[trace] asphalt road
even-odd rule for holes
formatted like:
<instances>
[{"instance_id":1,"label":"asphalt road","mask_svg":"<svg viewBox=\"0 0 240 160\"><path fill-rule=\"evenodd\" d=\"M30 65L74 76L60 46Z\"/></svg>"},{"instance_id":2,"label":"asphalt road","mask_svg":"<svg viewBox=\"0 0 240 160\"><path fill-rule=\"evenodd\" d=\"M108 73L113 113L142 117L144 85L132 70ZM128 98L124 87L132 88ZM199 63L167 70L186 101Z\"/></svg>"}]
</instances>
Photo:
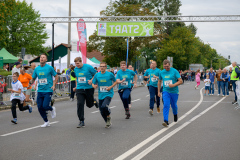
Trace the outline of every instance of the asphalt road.
<instances>
[{"instance_id":1,"label":"asphalt road","mask_svg":"<svg viewBox=\"0 0 240 160\"><path fill-rule=\"evenodd\" d=\"M200 89L194 90L195 82L185 82L185 84L180 86L180 92L178 104L179 110L178 116L180 120L176 123L173 122L173 116L171 110L169 116L170 127L166 128L162 127L163 117L162 112L158 115L154 107L154 115L150 116L148 112L149 108L149 94L146 87L135 88L132 92L132 100L131 117L129 120L125 119L124 111L122 103L117 92L115 94L110 105L112 113L112 127L108 129L105 128L105 124L98 110L94 107L85 109L85 128L76 128L78 124L76 101L72 102L68 101L56 102L57 116L54 120L50 118L51 126L46 128L39 127L43 122L38 112L37 107L33 107L33 113L23 112L18 111L18 125L11 124L12 115L10 110L0 111L0 160L100 160L123 159L133 159L156 160L162 159L171 160L181 159L186 160L216 160L223 160L227 159L236 160L240 160L240 110L235 110L236 105L232 105L233 97L233 93L228 97L221 97L216 95L210 96L203 96ZM203 81L200 87L203 88Z\"/></svg>"}]
</instances>

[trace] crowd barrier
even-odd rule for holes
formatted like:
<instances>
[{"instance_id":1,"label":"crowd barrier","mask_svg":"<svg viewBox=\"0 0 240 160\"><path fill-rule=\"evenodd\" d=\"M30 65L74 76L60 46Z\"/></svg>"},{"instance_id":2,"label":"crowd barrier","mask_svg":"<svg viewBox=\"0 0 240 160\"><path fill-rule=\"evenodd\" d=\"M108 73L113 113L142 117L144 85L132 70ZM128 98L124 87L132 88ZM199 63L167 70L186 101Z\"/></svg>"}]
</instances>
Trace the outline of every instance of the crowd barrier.
<instances>
[{"instance_id":1,"label":"crowd barrier","mask_svg":"<svg viewBox=\"0 0 240 160\"><path fill-rule=\"evenodd\" d=\"M69 96L71 92L71 84L69 78L66 77L66 75L60 75L57 83L55 88L56 88L54 92L53 93L53 97L56 97ZM0 104L1 105L6 105L5 101L6 102L9 102L10 100L11 92L7 91L7 88L11 88L12 79L12 75L9 75L4 77L4 82L8 84L6 85L8 86L4 87L4 92L1 96L0 94L0 102L2 102L5 104ZM36 96L37 94L35 90L34 91L35 82L32 86L32 89L30 98L36 101ZM137 86L141 86L144 85L143 80L143 75L138 75ZM117 85L112 89L117 90L118 90L118 85ZM95 92L98 92L98 89L95 89Z\"/></svg>"},{"instance_id":2,"label":"crowd barrier","mask_svg":"<svg viewBox=\"0 0 240 160\"><path fill-rule=\"evenodd\" d=\"M240 81L236 81L236 92L238 105L238 106L234 108L236 109L240 109Z\"/></svg>"}]
</instances>

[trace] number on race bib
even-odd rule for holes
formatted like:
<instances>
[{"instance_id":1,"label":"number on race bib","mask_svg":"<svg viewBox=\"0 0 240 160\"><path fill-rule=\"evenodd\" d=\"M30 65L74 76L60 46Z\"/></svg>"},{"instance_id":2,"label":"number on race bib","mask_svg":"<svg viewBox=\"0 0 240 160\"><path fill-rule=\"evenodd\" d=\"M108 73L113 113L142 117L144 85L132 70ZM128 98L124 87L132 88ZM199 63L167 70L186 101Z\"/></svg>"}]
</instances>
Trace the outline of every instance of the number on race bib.
<instances>
[{"instance_id":1,"label":"number on race bib","mask_svg":"<svg viewBox=\"0 0 240 160\"><path fill-rule=\"evenodd\" d=\"M164 83L165 87L169 87L169 84L172 84L172 80L167 80L169 81L164 81Z\"/></svg>"},{"instance_id":2,"label":"number on race bib","mask_svg":"<svg viewBox=\"0 0 240 160\"><path fill-rule=\"evenodd\" d=\"M45 85L49 82L47 82L47 78L42 78L44 79L39 79L39 85Z\"/></svg>"},{"instance_id":3,"label":"number on race bib","mask_svg":"<svg viewBox=\"0 0 240 160\"><path fill-rule=\"evenodd\" d=\"M13 93L13 97L20 97L20 94L18 93Z\"/></svg>"},{"instance_id":4,"label":"number on race bib","mask_svg":"<svg viewBox=\"0 0 240 160\"><path fill-rule=\"evenodd\" d=\"M124 82L122 82L121 85L124 86L128 86L128 82L126 81Z\"/></svg>"},{"instance_id":5,"label":"number on race bib","mask_svg":"<svg viewBox=\"0 0 240 160\"><path fill-rule=\"evenodd\" d=\"M157 80L157 78L152 77L151 80L152 82L156 82Z\"/></svg>"},{"instance_id":6,"label":"number on race bib","mask_svg":"<svg viewBox=\"0 0 240 160\"><path fill-rule=\"evenodd\" d=\"M107 90L107 86L100 86L100 92L109 92Z\"/></svg>"},{"instance_id":7,"label":"number on race bib","mask_svg":"<svg viewBox=\"0 0 240 160\"><path fill-rule=\"evenodd\" d=\"M78 77L78 83L86 83L86 77Z\"/></svg>"},{"instance_id":8,"label":"number on race bib","mask_svg":"<svg viewBox=\"0 0 240 160\"><path fill-rule=\"evenodd\" d=\"M23 87L23 91L27 91L27 87Z\"/></svg>"}]
</instances>

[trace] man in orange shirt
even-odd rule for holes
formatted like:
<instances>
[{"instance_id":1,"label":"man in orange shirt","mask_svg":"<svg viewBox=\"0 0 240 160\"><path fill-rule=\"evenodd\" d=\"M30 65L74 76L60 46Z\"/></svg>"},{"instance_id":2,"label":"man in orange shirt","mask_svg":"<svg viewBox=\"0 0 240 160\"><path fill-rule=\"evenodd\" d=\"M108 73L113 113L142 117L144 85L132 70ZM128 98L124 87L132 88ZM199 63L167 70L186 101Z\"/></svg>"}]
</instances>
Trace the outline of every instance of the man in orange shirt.
<instances>
[{"instance_id":1,"label":"man in orange shirt","mask_svg":"<svg viewBox=\"0 0 240 160\"><path fill-rule=\"evenodd\" d=\"M24 68L21 68L20 71L21 75L20 73L18 80L22 83L23 87L23 92L26 98L24 103L27 102L32 102L32 105L34 105L34 101L31 99L30 98L31 91L32 87L30 83L30 82L32 78L30 74L26 73Z\"/></svg>"}]
</instances>

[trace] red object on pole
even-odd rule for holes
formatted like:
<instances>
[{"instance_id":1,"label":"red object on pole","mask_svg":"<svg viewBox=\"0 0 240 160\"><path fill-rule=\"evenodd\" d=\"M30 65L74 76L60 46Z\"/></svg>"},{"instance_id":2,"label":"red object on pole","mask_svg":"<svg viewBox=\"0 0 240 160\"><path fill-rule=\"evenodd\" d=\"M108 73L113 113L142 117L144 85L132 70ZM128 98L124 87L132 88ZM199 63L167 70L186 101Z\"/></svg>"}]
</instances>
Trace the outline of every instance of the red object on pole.
<instances>
[{"instance_id":1,"label":"red object on pole","mask_svg":"<svg viewBox=\"0 0 240 160\"><path fill-rule=\"evenodd\" d=\"M83 64L86 64L87 48L87 36L86 29L86 25L83 19L79 19L79 22L77 24L77 29L79 38L79 42L81 50L82 56L82 60Z\"/></svg>"}]
</instances>

